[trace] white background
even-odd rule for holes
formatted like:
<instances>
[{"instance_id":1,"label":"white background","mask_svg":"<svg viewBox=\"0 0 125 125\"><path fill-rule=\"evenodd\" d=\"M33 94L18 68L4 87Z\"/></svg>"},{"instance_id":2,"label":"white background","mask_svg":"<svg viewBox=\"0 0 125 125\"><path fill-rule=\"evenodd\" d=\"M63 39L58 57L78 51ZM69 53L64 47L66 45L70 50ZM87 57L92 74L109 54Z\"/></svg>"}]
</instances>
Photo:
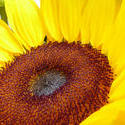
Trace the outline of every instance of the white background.
<instances>
[{"instance_id":1,"label":"white background","mask_svg":"<svg viewBox=\"0 0 125 125\"><path fill-rule=\"evenodd\" d=\"M37 4L40 8L40 0L34 0Z\"/></svg>"}]
</instances>

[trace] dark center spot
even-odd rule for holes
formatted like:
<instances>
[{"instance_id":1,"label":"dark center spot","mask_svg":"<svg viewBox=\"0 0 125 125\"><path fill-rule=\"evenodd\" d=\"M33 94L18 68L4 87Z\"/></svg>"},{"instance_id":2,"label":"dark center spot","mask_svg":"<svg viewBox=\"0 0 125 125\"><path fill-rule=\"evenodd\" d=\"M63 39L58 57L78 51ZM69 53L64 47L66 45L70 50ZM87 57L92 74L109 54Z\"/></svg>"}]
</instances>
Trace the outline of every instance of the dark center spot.
<instances>
[{"instance_id":1,"label":"dark center spot","mask_svg":"<svg viewBox=\"0 0 125 125\"><path fill-rule=\"evenodd\" d=\"M66 77L61 72L55 71L48 71L43 74L38 76L37 77L34 81L33 85L32 86L32 90L33 94L38 96L45 95L49 95L51 94L58 89L65 83L66 83Z\"/></svg>"}]
</instances>

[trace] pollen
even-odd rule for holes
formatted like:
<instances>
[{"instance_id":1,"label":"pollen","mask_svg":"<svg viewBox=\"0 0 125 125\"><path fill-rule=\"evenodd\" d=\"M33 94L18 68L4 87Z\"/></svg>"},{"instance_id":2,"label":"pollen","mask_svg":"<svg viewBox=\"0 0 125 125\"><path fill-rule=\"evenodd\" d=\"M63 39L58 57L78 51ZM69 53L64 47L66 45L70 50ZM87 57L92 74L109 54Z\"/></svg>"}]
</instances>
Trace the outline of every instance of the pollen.
<instances>
[{"instance_id":1,"label":"pollen","mask_svg":"<svg viewBox=\"0 0 125 125\"><path fill-rule=\"evenodd\" d=\"M71 42L73 43L63 42L60 43L56 42L49 42L37 47L38 48L33 48L25 54L15 57L15 60L11 63L7 64L5 68L1 71L0 76L0 123L7 124L34 124L50 125L54 124L63 125L61 124L70 125L78 125L81 121L85 119L94 112L98 110L103 106L108 103L108 96L113 79L113 72L107 57L103 54L101 54L101 51L94 48L89 44L84 44L84 45L79 42Z\"/></svg>"}]
</instances>

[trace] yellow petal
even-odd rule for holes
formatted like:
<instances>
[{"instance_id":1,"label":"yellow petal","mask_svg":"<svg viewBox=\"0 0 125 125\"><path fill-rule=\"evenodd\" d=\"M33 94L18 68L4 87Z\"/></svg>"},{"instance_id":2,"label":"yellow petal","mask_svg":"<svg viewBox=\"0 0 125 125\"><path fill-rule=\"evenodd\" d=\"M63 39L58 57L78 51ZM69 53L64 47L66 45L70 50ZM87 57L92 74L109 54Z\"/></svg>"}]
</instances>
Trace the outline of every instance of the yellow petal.
<instances>
[{"instance_id":1,"label":"yellow petal","mask_svg":"<svg viewBox=\"0 0 125 125\"><path fill-rule=\"evenodd\" d=\"M106 52L109 59L110 63L113 68L115 74L117 74L116 79L113 83L111 88L110 95L110 101L113 101L117 99L124 98L125 96L125 91L124 93L125 85L125 79L124 81L125 75L125 53L125 37L124 33L125 25L125 0L123 0L121 6L121 7L118 14L115 22L113 26L111 31L109 33L103 40L106 41L103 44L103 49L104 53Z\"/></svg>"},{"instance_id":2,"label":"yellow petal","mask_svg":"<svg viewBox=\"0 0 125 125\"><path fill-rule=\"evenodd\" d=\"M120 119L119 116L120 113L124 111L125 113L125 99L123 100L117 101L113 103L108 104L102 107L102 108L91 115L80 124L81 125L123 125L125 124L114 124L116 120L117 122L118 123L125 123L125 119ZM119 119L119 122L118 120Z\"/></svg>"},{"instance_id":3,"label":"yellow petal","mask_svg":"<svg viewBox=\"0 0 125 125\"><path fill-rule=\"evenodd\" d=\"M125 53L124 55L125 51L125 37L124 33L125 25L125 0L123 0L121 6L120 11L117 17L115 24L113 25L112 32L110 37L106 37L108 38L104 44L104 45L107 48L108 52L109 59L111 59L112 63L113 66L116 73L118 74L123 70L125 69ZM107 42L107 45L105 45L106 44Z\"/></svg>"},{"instance_id":4,"label":"yellow petal","mask_svg":"<svg viewBox=\"0 0 125 125\"><path fill-rule=\"evenodd\" d=\"M117 118L113 121L112 125L125 125L125 111L120 111L118 114Z\"/></svg>"},{"instance_id":5,"label":"yellow petal","mask_svg":"<svg viewBox=\"0 0 125 125\"><path fill-rule=\"evenodd\" d=\"M109 100L111 102L121 99L125 98L125 70L117 77L116 78L112 84L109 96L110 97Z\"/></svg>"},{"instance_id":6,"label":"yellow petal","mask_svg":"<svg viewBox=\"0 0 125 125\"><path fill-rule=\"evenodd\" d=\"M0 47L0 62L2 62L2 66L4 62L5 63L9 61L12 61L13 57L12 53L10 53L4 49Z\"/></svg>"},{"instance_id":7,"label":"yellow petal","mask_svg":"<svg viewBox=\"0 0 125 125\"><path fill-rule=\"evenodd\" d=\"M80 32L81 20L81 13L84 1L82 0L60 0L59 3L59 15L60 23L61 31L65 39L71 42L77 40Z\"/></svg>"},{"instance_id":8,"label":"yellow petal","mask_svg":"<svg viewBox=\"0 0 125 125\"><path fill-rule=\"evenodd\" d=\"M10 51L12 53L23 53L24 52L23 48L18 41L14 35L14 34L7 25L8 24L5 24L1 19L0 21L0 47L7 50L8 51Z\"/></svg>"},{"instance_id":9,"label":"yellow petal","mask_svg":"<svg viewBox=\"0 0 125 125\"><path fill-rule=\"evenodd\" d=\"M97 48L103 43L101 42L105 42L106 41L102 41L102 38L106 31L108 31L108 29L113 22L116 14L116 5L115 0L88 0L86 7L84 9L82 19L81 34L81 38L84 44L84 41L90 41L93 46Z\"/></svg>"},{"instance_id":10,"label":"yellow petal","mask_svg":"<svg viewBox=\"0 0 125 125\"><path fill-rule=\"evenodd\" d=\"M60 30L59 21L59 10L58 6L59 6L58 2L60 1L57 0L41 0L41 11L46 27L47 31L47 35L49 38L52 37L52 39L57 41L61 41L63 37Z\"/></svg>"},{"instance_id":11,"label":"yellow petal","mask_svg":"<svg viewBox=\"0 0 125 125\"><path fill-rule=\"evenodd\" d=\"M12 29L19 38L23 40L21 41L24 47L28 49L31 47L33 47L39 45L43 43L44 36L45 36L43 31L42 24L40 20L39 8L33 0L5 0L5 4L7 15L8 16L9 24Z\"/></svg>"}]
</instances>

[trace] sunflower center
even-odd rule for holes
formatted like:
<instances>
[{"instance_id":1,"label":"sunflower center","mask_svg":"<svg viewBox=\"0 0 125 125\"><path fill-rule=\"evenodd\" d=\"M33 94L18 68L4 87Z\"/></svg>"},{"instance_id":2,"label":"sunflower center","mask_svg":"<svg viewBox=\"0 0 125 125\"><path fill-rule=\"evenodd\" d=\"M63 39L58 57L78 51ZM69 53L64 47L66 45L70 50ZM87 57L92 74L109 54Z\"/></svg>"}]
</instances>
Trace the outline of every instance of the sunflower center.
<instances>
[{"instance_id":1,"label":"sunflower center","mask_svg":"<svg viewBox=\"0 0 125 125\"><path fill-rule=\"evenodd\" d=\"M11 64L6 65L6 69L0 72L0 97L2 101L0 104L0 108L2 112L0 118L4 117L5 123L14 124L18 124L20 121L20 124L31 124L35 121L44 125L54 125L58 124L75 125L79 124L82 120L86 119L89 115L98 110L107 103L108 96L113 79L113 74L111 66L109 64L107 57L98 50L94 48L88 44L82 45L80 42L76 43L60 42L62 43L54 42L50 42L40 46L36 48L33 48L25 54L17 57L15 59ZM12 116L9 118L7 117Z\"/></svg>"},{"instance_id":2,"label":"sunflower center","mask_svg":"<svg viewBox=\"0 0 125 125\"><path fill-rule=\"evenodd\" d=\"M34 81L34 82L32 86L32 90L33 94L39 96L44 95L48 95L52 94L55 90L60 88L65 82L66 84L66 77L61 72L55 71L48 71L43 74L38 76L37 77Z\"/></svg>"}]
</instances>

